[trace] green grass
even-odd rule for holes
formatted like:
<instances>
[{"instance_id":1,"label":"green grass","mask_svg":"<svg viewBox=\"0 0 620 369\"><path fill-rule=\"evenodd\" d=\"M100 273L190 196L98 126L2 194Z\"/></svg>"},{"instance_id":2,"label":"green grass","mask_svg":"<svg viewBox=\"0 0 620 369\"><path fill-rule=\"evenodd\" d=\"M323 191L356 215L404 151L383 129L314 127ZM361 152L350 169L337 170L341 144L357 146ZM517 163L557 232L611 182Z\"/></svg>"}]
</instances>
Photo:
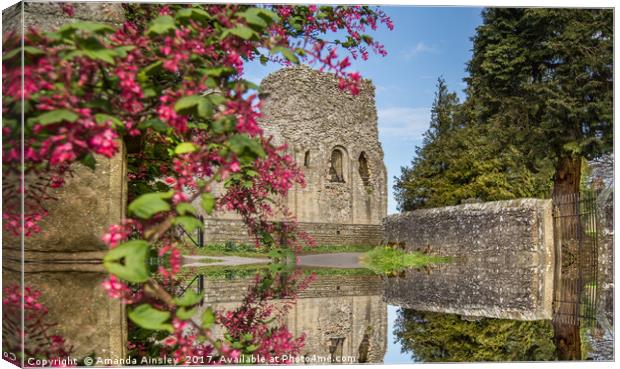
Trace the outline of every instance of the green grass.
<instances>
[{"instance_id":1,"label":"green grass","mask_svg":"<svg viewBox=\"0 0 620 369\"><path fill-rule=\"evenodd\" d=\"M249 265L229 266L223 265L215 266L183 267L176 277L181 280L190 279L199 274L201 274L210 279L235 279L252 277L261 271L269 268L269 264L247 264Z\"/></svg>"},{"instance_id":2,"label":"green grass","mask_svg":"<svg viewBox=\"0 0 620 369\"><path fill-rule=\"evenodd\" d=\"M182 254L187 255L214 256L234 256L245 257L266 258L269 251L264 248L257 248L253 245L230 242L224 244L213 244L205 245L202 249L189 244L182 249ZM376 247L371 245L322 245L313 247L304 247L300 253L301 255L308 254L333 253L354 252L366 252Z\"/></svg>"},{"instance_id":3,"label":"green grass","mask_svg":"<svg viewBox=\"0 0 620 369\"><path fill-rule=\"evenodd\" d=\"M188 261L195 262L203 263L207 264L211 263L215 263L223 261L222 259L210 258L202 258L198 259L192 259Z\"/></svg>"},{"instance_id":4,"label":"green grass","mask_svg":"<svg viewBox=\"0 0 620 369\"><path fill-rule=\"evenodd\" d=\"M252 277L258 273L269 269L270 264L248 264L250 265L230 266L211 266L189 267L185 267L177 274L176 278L180 280L188 280L199 274L202 274L209 279L236 279ZM339 268L325 268L303 267L304 274L314 273L320 276L340 276L363 275L373 275L376 273L368 269L360 268L351 269Z\"/></svg>"},{"instance_id":5,"label":"green grass","mask_svg":"<svg viewBox=\"0 0 620 369\"><path fill-rule=\"evenodd\" d=\"M389 247L379 247L365 253L361 258L361 263L369 269L378 274L386 275L389 274L394 274L406 269L418 268L426 266L430 264L448 262L450 259L446 257L441 257L428 255L418 252L407 253L407 252Z\"/></svg>"}]
</instances>

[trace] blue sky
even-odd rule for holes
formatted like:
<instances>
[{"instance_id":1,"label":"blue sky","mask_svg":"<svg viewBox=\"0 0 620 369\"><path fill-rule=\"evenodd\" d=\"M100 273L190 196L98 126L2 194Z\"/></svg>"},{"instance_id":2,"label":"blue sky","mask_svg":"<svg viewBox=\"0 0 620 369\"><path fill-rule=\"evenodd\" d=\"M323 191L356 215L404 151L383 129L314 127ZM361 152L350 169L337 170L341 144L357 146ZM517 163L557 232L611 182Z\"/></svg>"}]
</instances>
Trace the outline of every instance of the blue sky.
<instances>
[{"instance_id":1,"label":"blue sky","mask_svg":"<svg viewBox=\"0 0 620 369\"><path fill-rule=\"evenodd\" d=\"M466 75L465 66L471 55L471 38L481 21L480 13L483 8L467 7L439 7L385 6L381 8L394 20L395 28L392 32L383 27L371 36L384 44L388 52L388 56L384 57L373 55L366 61L355 62L350 69L359 71L364 78L371 79L375 85L380 140L383 146L388 174L388 214L397 212L392 187L393 177L399 175L401 166L408 165L413 157L415 146L421 145L423 133L427 130L430 118L430 108L433 102L437 77L444 76L450 90L459 92L460 97L465 86L463 79ZM257 82L276 69L272 66L263 67L257 62L246 66L246 78Z\"/></svg>"}]
</instances>

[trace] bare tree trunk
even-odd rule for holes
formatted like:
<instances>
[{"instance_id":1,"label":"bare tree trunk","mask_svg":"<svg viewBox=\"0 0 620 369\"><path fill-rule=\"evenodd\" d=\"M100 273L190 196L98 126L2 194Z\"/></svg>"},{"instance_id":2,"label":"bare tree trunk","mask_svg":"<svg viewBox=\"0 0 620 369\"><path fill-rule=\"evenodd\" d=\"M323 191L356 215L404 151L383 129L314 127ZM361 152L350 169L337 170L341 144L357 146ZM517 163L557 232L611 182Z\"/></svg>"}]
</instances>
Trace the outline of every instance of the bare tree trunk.
<instances>
[{"instance_id":1,"label":"bare tree trunk","mask_svg":"<svg viewBox=\"0 0 620 369\"><path fill-rule=\"evenodd\" d=\"M560 294L560 299L567 302L560 304L558 313L564 318L553 322L554 339L556 348L556 352L559 360L581 360L581 344L579 314L578 309L579 305L571 303L577 298L576 293L576 288L571 288L570 283L570 278L563 278ZM570 318L572 315L573 319Z\"/></svg>"},{"instance_id":2,"label":"bare tree trunk","mask_svg":"<svg viewBox=\"0 0 620 369\"><path fill-rule=\"evenodd\" d=\"M568 156L559 160L556 169L554 180L553 196L559 203L561 233L559 231L562 254L572 254L579 252L573 248L578 247L578 238L580 230L579 223L579 197L581 170L581 156ZM579 319L579 298L578 293L579 289L576 285L578 271L574 265L566 265L563 260L561 271L560 285L555 287L559 289L560 303L557 313L564 318L553 322L556 351L560 360L581 360L580 324Z\"/></svg>"},{"instance_id":3,"label":"bare tree trunk","mask_svg":"<svg viewBox=\"0 0 620 369\"><path fill-rule=\"evenodd\" d=\"M581 171L581 164L582 158L579 156L567 156L560 159L556 167L554 178L554 182L553 195L554 197L558 196L567 195L578 193L580 189Z\"/></svg>"}]
</instances>

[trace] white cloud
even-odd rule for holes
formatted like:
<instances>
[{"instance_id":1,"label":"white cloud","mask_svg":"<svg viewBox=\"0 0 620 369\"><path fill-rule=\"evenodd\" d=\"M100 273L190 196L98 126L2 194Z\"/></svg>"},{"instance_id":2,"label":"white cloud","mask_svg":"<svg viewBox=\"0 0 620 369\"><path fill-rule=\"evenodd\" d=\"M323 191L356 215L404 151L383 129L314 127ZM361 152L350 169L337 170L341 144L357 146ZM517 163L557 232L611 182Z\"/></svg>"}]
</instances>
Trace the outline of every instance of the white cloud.
<instances>
[{"instance_id":1,"label":"white cloud","mask_svg":"<svg viewBox=\"0 0 620 369\"><path fill-rule=\"evenodd\" d=\"M430 118L430 108L426 107L419 107L415 108L407 107L391 107L378 110L378 120L379 132L383 139L417 140L421 140L423 133L428 129Z\"/></svg>"},{"instance_id":2,"label":"white cloud","mask_svg":"<svg viewBox=\"0 0 620 369\"><path fill-rule=\"evenodd\" d=\"M414 47L404 51L403 55L406 60L409 60L415 57L420 54L425 53L437 53L439 50L434 46L430 46L426 44L422 41L419 41Z\"/></svg>"}]
</instances>

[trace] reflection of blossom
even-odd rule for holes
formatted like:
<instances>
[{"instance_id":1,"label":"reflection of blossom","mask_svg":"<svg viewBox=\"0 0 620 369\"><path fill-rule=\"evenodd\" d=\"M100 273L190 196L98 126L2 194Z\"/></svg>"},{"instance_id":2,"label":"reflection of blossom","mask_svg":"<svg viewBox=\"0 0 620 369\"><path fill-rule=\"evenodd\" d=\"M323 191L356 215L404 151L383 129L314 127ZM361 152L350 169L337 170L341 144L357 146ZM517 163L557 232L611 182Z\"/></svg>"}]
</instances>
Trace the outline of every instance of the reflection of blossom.
<instances>
[{"instance_id":1,"label":"reflection of blossom","mask_svg":"<svg viewBox=\"0 0 620 369\"><path fill-rule=\"evenodd\" d=\"M137 293L133 291L124 283L119 279L113 275L111 275L102 282L102 287L107 293L110 298L116 299L120 299L123 303L130 304L136 301L140 300L142 294L139 292Z\"/></svg>"},{"instance_id":2,"label":"reflection of blossom","mask_svg":"<svg viewBox=\"0 0 620 369\"><path fill-rule=\"evenodd\" d=\"M181 268L182 255L178 249L174 244L167 244L159 249L158 254L160 258L167 257L169 267L159 266L159 273L165 280L173 276L179 272Z\"/></svg>"},{"instance_id":3,"label":"reflection of blossom","mask_svg":"<svg viewBox=\"0 0 620 369\"><path fill-rule=\"evenodd\" d=\"M21 286L13 285L3 289L3 311L2 315L3 327L3 352L23 353L25 359L32 358L45 358L54 367L66 366L70 362L69 358L72 348L67 346L62 336L50 334L49 329L55 325L49 322L47 318L48 310L40 301L42 293L28 286L24 287L23 304ZM24 346L22 346L21 337L22 327L21 323L22 311L24 312L23 330L24 340ZM18 359L5 356L4 358L19 366L21 364Z\"/></svg>"}]
</instances>

